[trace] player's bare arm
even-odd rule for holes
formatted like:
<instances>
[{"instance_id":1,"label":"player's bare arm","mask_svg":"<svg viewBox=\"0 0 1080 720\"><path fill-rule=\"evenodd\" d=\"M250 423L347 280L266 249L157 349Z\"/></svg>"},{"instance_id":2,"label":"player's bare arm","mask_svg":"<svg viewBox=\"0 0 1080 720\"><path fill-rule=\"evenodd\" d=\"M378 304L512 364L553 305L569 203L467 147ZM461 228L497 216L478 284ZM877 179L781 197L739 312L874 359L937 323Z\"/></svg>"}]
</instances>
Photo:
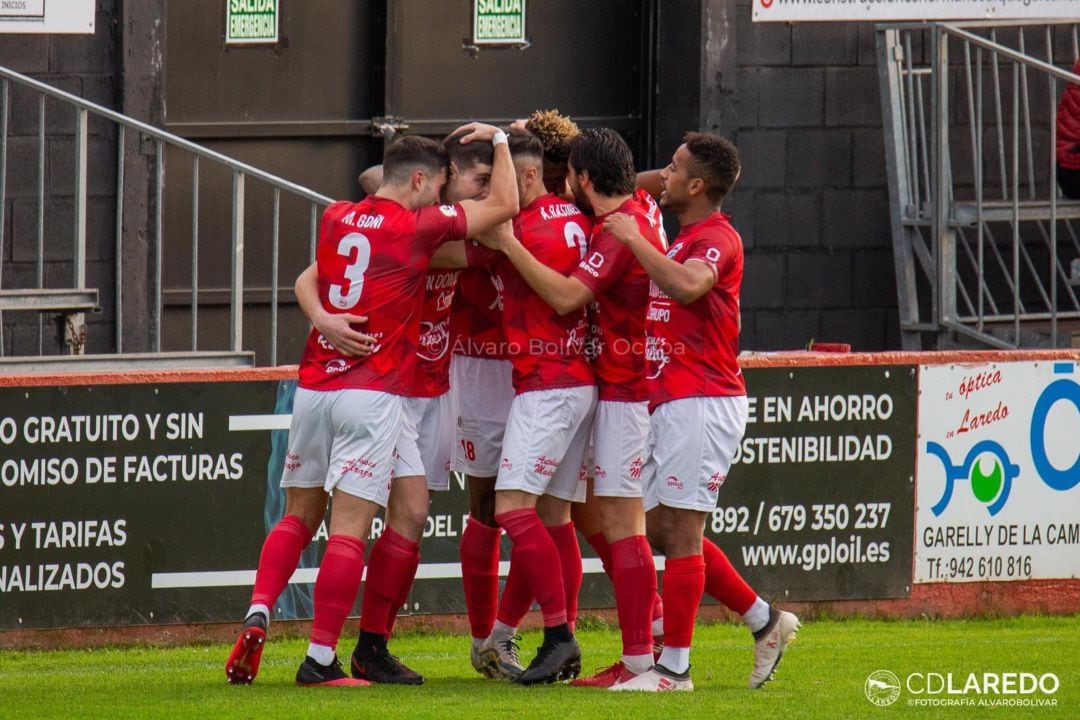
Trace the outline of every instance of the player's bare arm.
<instances>
[{"instance_id":1,"label":"player's bare arm","mask_svg":"<svg viewBox=\"0 0 1080 720\"><path fill-rule=\"evenodd\" d=\"M383 168L380 163L367 169L361 173L358 179L361 187L364 192L369 195L375 193L383 183Z\"/></svg>"},{"instance_id":2,"label":"player's bare arm","mask_svg":"<svg viewBox=\"0 0 1080 720\"><path fill-rule=\"evenodd\" d=\"M470 123L454 131L466 130L470 132L460 141L464 144L470 142L491 142L494 146L494 159L488 196L483 201L467 200L461 202L461 206L465 213L469 235L473 236L484 232L498 224L510 219L519 212L519 197L516 176L505 133L497 127L481 123Z\"/></svg>"},{"instance_id":3,"label":"player's bare arm","mask_svg":"<svg viewBox=\"0 0 1080 720\"><path fill-rule=\"evenodd\" d=\"M432 269L461 269L467 267L468 265L464 242L459 240L443 243L435 252L432 256L428 266Z\"/></svg>"},{"instance_id":4,"label":"player's bare arm","mask_svg":"<svg viewBox=\"0 0 1080 720\"><path fill-rule=\"evenodd\" d=\"M579 309L595 299L592 291L578 279L565 276L537 260L512 233L503 232L499 234L498 243L488 245L503 252L533 290L538 294L560 315L566 315Z\"/></svg>"},{"instance_id":5,"label":"player's bare arm","mask_svg":"<svg viewBox=\"0 0 1080 720\"><path fill-rule=\"evenodd\" d=\"M368 317L351 314L336 314L327 312L320 301L318 294L317 264L312 264L299 275L293 287L301 309L319 332L342 354L348 356L364 357L371 354L376 344L375 338L355 330L352 325L366 322Z\"/></svg>"},{"instance_id":6,"label":"player's bare arm","mask_svg":"<svg viewBox=\"0 0 1080 720\"><path fill-rule=\"evenodd\" d=\"M662 170L650 170L637 173L635 183L636 187L643 190L655 199L659 200L663 190L663 182L661 178Z\"/></svg>"},{"instance_id":7,"label":"player's bare arm","mask_svg":"<svg viewBox=\"0 0 1080 720\"><path fill-rule=\"evenodd\" d=\"M690 304L705 294L715 285L717 278L712 267L702 261L690 261L684 264L672 260L655 248L641 235L636 221L631 217L623 213L614 213L605 219L604 229L630 248L649 276L667 295L681 304Z\"/></svg>"}]
</instances>

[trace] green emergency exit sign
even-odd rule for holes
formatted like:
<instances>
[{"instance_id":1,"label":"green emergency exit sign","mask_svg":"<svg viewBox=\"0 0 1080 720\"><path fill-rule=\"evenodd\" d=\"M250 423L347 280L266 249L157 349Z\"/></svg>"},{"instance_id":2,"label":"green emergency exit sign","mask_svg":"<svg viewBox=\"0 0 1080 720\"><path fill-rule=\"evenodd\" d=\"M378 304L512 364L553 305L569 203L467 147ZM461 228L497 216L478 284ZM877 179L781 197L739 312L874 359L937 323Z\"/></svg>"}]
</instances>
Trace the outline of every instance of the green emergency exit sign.
<instances>
[{"instance_id":1,"label":"green emergency exit sign","mask_svg":"<svg viewBox=\"0 0 1080 720\"><path fill-rule=\"evenodd\" d=\"M226 44L273 43L278 42L279 15L279 0L227 0L226 33Z\"/></svg>"},{"instance_id":2,"label":"green emergency exit sign","mask_svg":"<svg viewBox=\"0 0 1080 720\"><path fill-rule=\"evenodd\" d=\"M525 0L473 0L474 12L474 44L525 44Z\"/></svg>"}]
</instances>

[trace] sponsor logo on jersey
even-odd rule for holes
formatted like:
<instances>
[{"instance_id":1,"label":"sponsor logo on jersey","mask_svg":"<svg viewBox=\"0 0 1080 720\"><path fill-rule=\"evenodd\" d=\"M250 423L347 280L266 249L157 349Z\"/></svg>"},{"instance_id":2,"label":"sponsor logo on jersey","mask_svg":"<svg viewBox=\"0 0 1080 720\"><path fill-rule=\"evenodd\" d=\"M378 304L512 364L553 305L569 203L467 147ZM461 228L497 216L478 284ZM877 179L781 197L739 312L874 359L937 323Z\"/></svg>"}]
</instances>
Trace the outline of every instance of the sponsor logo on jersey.
<instances>
[{"instance_id":1,"label":"sponsor logo on jersey","mask_svg":"<svg viewBox=\"0 0 1080 720\"><path fill-rule=\"evenodd\" d=\"M668 487L672 487L678 490L683 490L684 486L683 482L675 476L668 476L666 479L666 483Z\"/></svg>"},{"instance_id":2,"label":"sponsor logo on jersey","mask_svg":"<svg viewBox=\"0 0 1080 720\"><path fill-rule=\"evenodd\" d=\"M726 480L726 475L716 472L709 478L708 485L708 489L710 493L717 493L720 488Z\"/></svg>"},{"instance_id":3,"label":"sponsor logo on jersey","mask_svg":"<svg viewBox=\"0 0 1080 720\"><path fill-rule=\"evenodd\" d=\"M450 343L449 320L445 319L439 323L421 322L419 341L417 356L426 361L437 361L445 356L449 348Z\"/></svg>"},{"instance_id":4,"label":"sponsor logo on jersey","mask_svg":"<svg viewBox=\"0 0 1080 720\"><path fill-rule=\"evenodd\" d=\"M294 471L300 469L302 463L299 455L288 451L286 455L285 469L289 471Z\"/></svg>"},{"instance_id":5,"label":"sponsor logo on jersey","mask_svg":"<svg viewBox=\"0 0 1080 720\"><path fill-rule=\"evenodd\" d=\"M500 464L500 468L508 470L513 470L513 464L507 457L503 457Z\"/></svg>"},{"instance_id":6,"label":"sponsor logo on jersey","mask_svg":"<svg viewBox=\"0 0 1080 720\"><path fill-rule=\"evenodd\" d=\"M347 362L343 359L333 359L327 362L325 366L325 372L328 374L332 374L344 372L348 366Z\"/></svg>"},{"instance_id":7,"label":"sponsor logo on jersey","mask_svg":"<svg viewBox=\"0 0 1080 720\"><path fill-rule=\"evenodd\" d=\"M445 216L451 218L457 217L458 213L456 207L452 205L439 205L439 211Z\"/></svg>"},{"instance_id":8,"label":"sponsor logo on jersey","mask_svg":"<svg viewBox=\"0 0 1080 720\"><path fill-rule=\"evenodd\" d=\"M632 461L629 472L630 478L635 479L639 479L642 473L643 461L641 457L637 457Z\"/></svg>"},{"instance_id":9,"label":"sponsor logo on jersey","mask_svg":"<svg viewBox=\"0 0 1080 720\"><path fill-rule=\"evenodd\" d=\"M679 253L683 246L682 242L677 243L668 250L667 255L668 258L672 258Z\"/></svg>"},{"instance_id":10,"label":"sponsor logo on jersey","mask_svg":"<svg viewBox=\"0 0 1080 720\"><path fill-rule=\"evenodd\" d=\"M594 251L589 257L588 259L580 263L579 267L587 272L594 277L599 277L599 273L598 270L604 265L605 259L604 255L597 251Z\"/></svg>"}]
</instances>

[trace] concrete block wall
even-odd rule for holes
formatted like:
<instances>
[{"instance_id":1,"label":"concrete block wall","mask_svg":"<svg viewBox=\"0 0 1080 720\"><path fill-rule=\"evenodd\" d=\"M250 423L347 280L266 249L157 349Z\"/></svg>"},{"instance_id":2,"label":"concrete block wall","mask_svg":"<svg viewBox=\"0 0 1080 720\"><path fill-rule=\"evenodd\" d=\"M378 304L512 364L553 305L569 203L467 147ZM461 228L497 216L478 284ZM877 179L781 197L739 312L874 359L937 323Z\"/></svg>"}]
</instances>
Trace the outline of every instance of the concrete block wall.
<instances>
[{"instance_id":1,"label":"concrete block wall","mask_svg":"<svg viewBox=\"0 0 1080 720\"><path fill-rule=\"evenodd\" d=\"M899 348L896 289L890 237L882 126L873 27L871 23L752 23L750 3L736 3L735 128L720 130L737 144L743 161L742 179L725 204L745 242L746 262L742 298L744 350L778 350L804 348L810 340L850 343L855 350L870 351Z\"/></svg>"},{"instance_id":2,"label":"concrete block wall","mask_svg":"<svg viewBox=\"0 0 1080 720\"><path fill-rule=\"evenodd\" d=\"M0 35L0 65L111 109L120 109L119 32L117 21L120 0L97 0L94 35L48 35L14 34ZM36 287L38 230L39 94L12 84L10 94L7 176L2 247L0 251L0 286L7 289ZM88 315L88 352L103 352L111 348L114 331L112 266L115 255L116 135L110 124L90 117L88 147L87 252L87 285L98 288L103 312ZM74 227L74 148L75 110L70 106L48 98L45 105L45 160L44 275L46 287L72 287L73 281L71 258ZM5 355L38 355L38 314L8 312L0 325ZM43 354L61 354L64 350L58 340L54 318L44 315L41 342Z\"/></svg>"}]
</instances>

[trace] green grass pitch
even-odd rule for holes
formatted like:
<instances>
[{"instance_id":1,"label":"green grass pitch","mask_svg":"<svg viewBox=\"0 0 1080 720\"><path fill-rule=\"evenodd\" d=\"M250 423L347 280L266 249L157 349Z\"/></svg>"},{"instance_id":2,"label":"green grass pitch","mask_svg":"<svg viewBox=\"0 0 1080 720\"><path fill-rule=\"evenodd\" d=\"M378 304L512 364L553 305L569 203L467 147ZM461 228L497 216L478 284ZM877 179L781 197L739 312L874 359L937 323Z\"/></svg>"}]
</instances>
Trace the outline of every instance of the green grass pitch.
<instances>
[{"instance_id":1,"label":"green grass pitch","mask_svg":"<svg viewBox=\"0 0 1080 720\"><path fill-rule=\"evenodd\" d=\"M393 639L391 649L428 679L423 687L298 688L292 680L307 643L300 639L274 639L273 626L257 681L251 686L228 686L223 675L226 645L38 652L0 651L0 718L132 718L162 720L167 718L276 719L438 718L456 720L612 718L628 719L843 718L1080 718L1080 664L1075 651L1080 631L1080 616L953 621L881 621L851 620L807 622L785 656L777 677L760 691L745 688L751 664L751 638L743 626L719 624L698 627L692 657L695 692L664 695L622 694L560 686L526 688L481 678L469 666L467 636L409 633ZM878 707L869 703L862 688L870 672L886 669L905 679L909 673L952 673L958 685L971 673L1054 673L1060 685L1051 698L1057 706L951 707L910 705L907 689L890 707ZM585 672L613 662L619 651L618 630L587 620L579 630ZM539 632L529 632L521 645L526 663L539 643ZM342 639L342 653L351 650L352 638Z\"/></svg>"}]
</instances>

